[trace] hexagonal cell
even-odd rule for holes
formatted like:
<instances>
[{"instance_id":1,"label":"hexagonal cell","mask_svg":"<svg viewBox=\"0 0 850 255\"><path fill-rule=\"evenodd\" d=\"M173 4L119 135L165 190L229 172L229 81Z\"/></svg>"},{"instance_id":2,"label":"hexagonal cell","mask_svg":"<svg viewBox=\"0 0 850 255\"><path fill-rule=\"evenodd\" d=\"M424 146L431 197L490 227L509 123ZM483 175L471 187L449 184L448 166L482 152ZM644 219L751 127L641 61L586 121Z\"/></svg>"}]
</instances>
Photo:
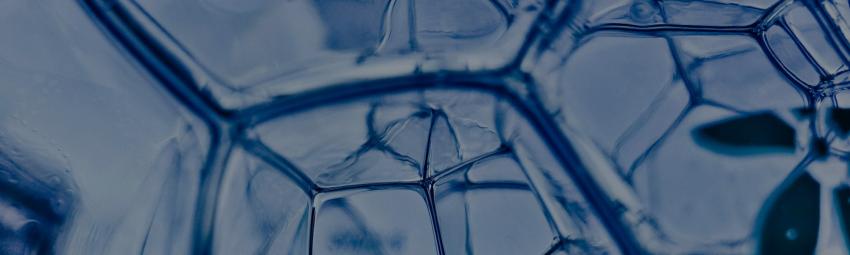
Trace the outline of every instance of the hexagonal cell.
<instances>
[{"instance_id":1,"label":"hexagonal cell","mask_svg":"<svg viewBox=\"0 0 850 255\"><path fill-rule=\"evenodd\" d=\"M552 231L548 218L524 175L520 166L510 155L498 155L479 160L470 166L451 173L437 180L435 184L435 204L446 254L542 254L546 252L556 236Z\"/></svg>"},{"instance_id":2,"label":"hexagonal cell","mask_svg":"<svg viewBox=\"0 0 850 255\"><path fill-rule=\"evenodd\" d=\"M204 124L187 111L156 82L146 77L140 67L129 61L88 17L86 11L74 2L49 2L10 1L0 4L0 33L7 35L0 39L0 110L0 191L3 215L0 226L33 236L25 242L2 240L0 253L21 252L48 253L124 253L143 250L153 253L174 254L189 253L200 171L210 145L208 132Z\"/></svg>"},{"instance_id":3,"label":"hexagonal cell","mask_svg":"<svg viewBox=\"0 0 850 255\"><path fill-rule=\"evenodd\" d=\"M398 187L419 186L423 181L414 166L426 167L427 176L423 183L438 182L436 194L447 197L437 215L449 222L457 220L453 215L457 212L457 192L445 187L456 185L458 172L466 172L472 182L485 181L510 182L509 187L523 186L523 190L471 190L469 204L477 208L514 208L513 213L530 217L503 221L478 213L469 220L471 226L484 229L514 226L515 222L526 222L535 235L525 236L528 246L514 246L509 248L541 252L550 250L555 230L558 243L582 243L585 251L616 251L616 247L570 176L532 125L508 102L495 95L475 90L453 89L427 89L339 101L334 104L286 114L259 125L252 133L276 155L300 169L319 186L320 197L326 194L361 194L399 192ZM356 252L358 247L375 252L380 243L389 250L394 237L378 242L366 232L352 232L328 239L327 252ZM451 222L442 233L446 249L462 252L466 249L455 238L457 225ZM370 144L376 151L388 156L385 161L368 161L348 153L361 151L362 144ZM469 243L477 250L493 251L494 244L482 234ZM351 162L324 175L310 169L325 169L317 166L338 164L348 158ZM330 211L345 215L346 206L338 205ZM496 238L508 238L514 232L492 233ZM315 224L334 224L321 222L323 216L318 216ZM406 155L407 161L389 155ZM363 138L371 133L380 139ZM382 203L398 206L396 201ZM349 242L366 244L359 247ZM379 150L395 150L394 154ZM349 216L333 216L344 220ZM365 141L380 141L383 145ZM314 235L322 231L317 226Z\"/></svg>"},{"instance_id":4,"label":"hexagonal cell","mask_svg":"<svg viewBox=\"0 0 850 255\"><path fill-rule=\"evenodd\" d=\"M279 170L240 148L236 148L230 155L218 201L213 238L213 252L217 254L307 254L309 250L309 242L311 210L311 197L301 188L306 184L298 183L290 179Z\"/></svg>"},{"instance_id":5,"label":"hexagonal cell","mask_svg":"<svg viewBox=\"0 0 850 255\"><path fill-rule=\"evenodd\" d=\"M813 10L809 8L804 4L798 2L793 5L784 16L784 21L789 30L798 38L801 45L805 49L824 72L830 75L849 70L840 54L833 46L834 42L830 36L826 31L828 28L823 27L812 12Z\"/></svg>"},{"instance_id":6,"label":"hexagonal cell","mask_svg":"<svg viewBox=\"0 0 850 255\"><path fill-rule=\"evenodd\" d=\"M799 39L794 35L790 34L783 24L779 24L770 27L765 33L767 48L787 71L798 80L806 85L812 86L819 85L821 78L814 64L807 59L806 55L803 51L808 50L798 43Z\"/></svg>"},{"instance_id":7,"label":"hexagonal cell","mask_svg":"<svg viewBox=\"0 0 850 255\"><path fill-rule=\"evenodd\" d=\"M807 96L800 90L781 71L774 67L757 42L752 37L733 35L716 35L706 36L678 36L673 38L677 51L682 59L682 65L686 67L687 75L704 99L716 103L741 111L755 111L771 109L782 110L805 107L807 103Z\"/></svg>"},{"instance_id":8,"label":"hexagonal cell","mask_svg":"<svg viewBox=\"0 0 850 255\"><path fill-rule=\"evenodd\" d=\"M501 37L510 24L511 15L515 12L519 1L489 1L479 0L458 2L453 0L436 0L432 1L414 1L415 18L414 22L416 46L420 47L426 50L453 50L473 48L482 45L492 44Z\"/></svg>"},{"instance_id":9,"label":"hexagonal cell","mask_svg":"<svg viewBox=\"0 0 850 255\"><path fill-rule=\"evenodd\" d=\"M337 54L351 56L377 46L385 35L381 28L391 21L386 21L395 10L389 4L391 0L359 1L291 1L281 2L258 0L234 2L228 1L204 1L200 0L175 2L167 1L144 0L137 2L200 62L236 88L243 87L274 76L291 72L300 68L303 64L322 60Z\"/></svg>"},{"instance_id":10,"label":"hexagonal cell","mask_svg":"<svg viewBox=\"0 0 850 255\"><path fill-rule=\"evenodd\" d=\"M611 156L624 173L634 170L636 164L677 126L692 107L690 98L687 89L681 81L677 81L670 89L660 94L650 106L629 127L617 141L611 153Z\"/></svg>"},{"instance_id":11,"label":"hexagonal cell","mask_svg":"<svg viewBox=\"0 0 850 255\"><path fill-rule=\"evenodd\" d=\"M417 186L401 186L382 188L367 188L319 194L316 199L315 218L312 248L312 254L438 254L438 248L430 215L424 192Z\"/></svg>"},{"instance_id":12,"label":"hexagonal cell","mask_svg":"<svg viewBox=\"0 0 850 255\"><path fill-rule=\"evenodd\" d=\"M543 9L543 2L537 0L505 1L472 0L460 2L450 1L377 0L359 1L334 0L324 1L286 1L282 2L259 0L235 2L216 0L196 0L176 2L153 0L139 0L137 4L128 2L125 7L142 9L133 19L140 20L154 19L152 27L161 26L165 31L158 40L174 45L174 50L186 51L188 64L198 68L190 68L205 78L197 80L199 87L212 92L213 97L227 108L238 108L269 100L275 96L292 94L332 84L358 79L409 74L427 69L423 65L440 66L437 70L457 68L463 70L501 67L515 56L538 13Z\"/></svg>"},{"instance_id":13,"label":"hexagonal cell","mask_svg":"<svg viewBox=\"0 0 850 255\"><path fill-rule=\"evenodd\" d=\"M421 179L433 114L421 104L421 99L415 94L410 93L392 98L370 98L349 103L328 105L282 117L256 127L256 133L259 139L322 187L396 181L415 181Z\"/></svg>"},{"instance_id":14,"label":"hexagonal cell","mask_svg":"<svg viewBox=\"0 0 850 255\"><path fill-rule=\"evenodd\" d=\"M574 51L567 54L558 66L548 67L553 71L540 79L548 79L552 82L542 84L540 94L548 103L551 112L557 113L566 129L575 130L590 137L596 145L616 160L622 168L628 168L634 160L665 132L690 103L689 92L677 73L674 59L670 52L667 41L660 37L648 37L635 34L609 33L600 33L589 36Z\"/></svg>"},{"instance_id":15,"label":"hexagonal cell","mask_svg":"<svg viewBox=\"0 0 850 255\"><path fill-rule=\"evenodd\" d=\"M664 25L700 26L707 27L738 27L751 25L758 21L762 16L768 14L771 7L781 1L775 0L761 0L757 1L743 0L712 0L690 1L680 0L664 1L642 0L603 0L601 1L579 1L574 3L580 6L578 11L573 15L578 18L577 22L586 23L589 27L593 27L616 24L625 24L639 26Z\"/></svg>"},{"instance_id":16,"label":"hexagonal cell","mask_svg":"<svg viewBox=\"0 0 850 255\"><path fill-rule=\"evenodd\" d=\"M459 93L455 91L423 91L385 97L370 98L351 102L325 106L282 117L256 127L257 138L285 158L323 187L391 181L416 181L425 170L425 157L428 156L427 172L431 175L439 173L462 162L500 149L502 143L496 131L496 97L480 93Z\"/></svg>"}]
</instances>

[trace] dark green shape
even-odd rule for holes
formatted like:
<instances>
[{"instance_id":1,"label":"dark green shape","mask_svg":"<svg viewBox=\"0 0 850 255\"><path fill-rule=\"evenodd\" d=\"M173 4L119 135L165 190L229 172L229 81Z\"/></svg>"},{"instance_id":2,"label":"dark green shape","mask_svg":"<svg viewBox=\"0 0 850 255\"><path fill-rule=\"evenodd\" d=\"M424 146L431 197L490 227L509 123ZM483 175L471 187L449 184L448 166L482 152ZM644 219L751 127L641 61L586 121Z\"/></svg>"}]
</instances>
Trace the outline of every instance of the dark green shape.
<instances>
[{"instance_id":1,"label":"dark green shape","mask_svg":"<svg viewBox=\"0 0 850 255\"><path fill-rule=\"evenodd\" d=\"M760 254L813 254L816 247L819 224L820 194L820 188L818 182L811 177L808 173L804 173L785 189L770 206L763 224L759 246Z\"/></svg>"},{"instance_id":2,"label":"dark green shape","mask_svg":"<svg viewBox=\"0 0 850 255\"><path fill-rule=\"evenodd\" d=\"M771 112L760 113L731 118L702 125L693 131L693 135L698 144L715 152L735 155L781 151L793 152L796 144L795 135L795 130L787 123Z\"/></svg>"}]
</instances>

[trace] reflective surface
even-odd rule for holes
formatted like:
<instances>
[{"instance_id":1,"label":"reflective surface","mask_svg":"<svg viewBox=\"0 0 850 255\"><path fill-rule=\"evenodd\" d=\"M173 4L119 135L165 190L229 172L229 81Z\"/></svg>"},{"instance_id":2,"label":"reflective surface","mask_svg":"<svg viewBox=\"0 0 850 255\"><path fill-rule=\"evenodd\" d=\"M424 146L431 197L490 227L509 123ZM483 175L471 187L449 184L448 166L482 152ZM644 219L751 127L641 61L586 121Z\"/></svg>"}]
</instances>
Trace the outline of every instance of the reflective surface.
<instances>
[{"instance_id":1,"label":"reflective surface","mask_svg":"<svg viewBox=\"0 0 850 255\"><path fill-rule=\"evenodd\" d=\"M155 253L186 253L190 247L192 221L201 165L206 157L210 142L208 128L128 58L121 54L77 3L66 1L11 1L2 3L0 51L0 169L2 198L0 202L0 254L89 253L121 253L131 250Z\"/></svg>"},{"instance_id":2,"label":"reflective surface","mask_svg":"<svg viewBox=\"0 0 850 255\"><path fill-rule=\"evenodd\" d=\"M850 188L847 159L850 148L850 97L847 93L850 47L850 5L845 1L712 0L696 1L603 0L585 1L502 0L427 1L415 0L173 1L141 0L27 1L0 2L0 91L0 254L82 253L199 254L639 254L643 253L772 254L847 254L850 231Z\"/></svg>"}]
</instances>

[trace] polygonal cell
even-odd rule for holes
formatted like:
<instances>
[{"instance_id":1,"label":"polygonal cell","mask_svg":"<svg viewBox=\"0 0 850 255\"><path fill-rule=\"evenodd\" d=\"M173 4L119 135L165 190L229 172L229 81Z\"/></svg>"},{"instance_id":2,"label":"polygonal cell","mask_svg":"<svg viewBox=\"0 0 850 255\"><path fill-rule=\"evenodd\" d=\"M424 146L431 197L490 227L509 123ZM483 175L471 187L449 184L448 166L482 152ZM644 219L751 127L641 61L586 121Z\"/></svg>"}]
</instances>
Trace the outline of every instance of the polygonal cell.
<instances>
[{"instance_id":1,"label":"polygonal cell","mask_svg":"<svg viewBox=\"0 0 850 255\"><path fill-rule=\"evenodd\" d=\"M315 217L312 248L313 254L437 254L438 250L431 218L424 193L418 186L401 186L389 188L367 188L319 194L316 199Z\"/></svg>"},{"instance_id":2,"label":"polygonal cell","mask_svg":"<svg viewBox=\"0 0 850 255\"><path fill-rule=\"evenodd\" d=\"M642 26L667 24L674 25L702 26L711 27L737 27L750 25L758 21L762 16L767 14L767 10L779 0L762 0L758 1L740 0L706 0L696 1L674 0L657 1L649 0L603 0L601 1L580 1L581 8L576 16L586 19L590 27L614 24L625 24Z\"/></svg>"},{"instance_id":3,"label":"polygonal cell","mask_svg":"<svg viewBox=\"0 0 850 255\"><path fill-rule=\"evenodd\" d=\"M546 251L553 241L552 228L556 230L558 238L565 243L583 243L587 251L613 251L611 240L578 189L532 125L515 108L495 95L470 90L452 89L429 89L398 94L384 95L339 102L335 104L289 114L262 124L253 132L279 156L301 170L329 194L345 194L352 189L361 190L360 185L379 184L376 188L404 186L420 180L416 166L425 164L423 158L428 155L427 171L429 176L448 184L460 172L464 172L481 160L468 175L473 182L495 180L508 183L508 187L523 186L525 191L510 189L503 192L499 190L471 191L469 203L477 208L516 208L515 214L530 217L491 224L487 214L477 213L469 222L477 228L516 226L509 222L528 222L527 227L543 239L529 237L524 245L508 247L512 249L529 249L539 252ZM362 246L374 253L378 242L366 232L350 232L361 233L354 237L342 235L327 239L331 244L328 252L342 252L359 247L353 242L368 244ZM377 155L385 155L385 161L359 159L350 152L363 151L362 144L370 144ZM469 245L474 245L476 250L491 251L496 244L477 236ZM382 130L374 133L382 145L370 141L363 136L370 133L367 129ZM396 188L386 190L382 188L374 191L362 189L364 194L399 192ZM454 237L444 240L449 249L457 250L458 242ZM457 227L453 222L443 234L455 236ZM329 211L341 215L347 206L338 205ZM348 167L326 168L339 162L345 162ZM492 233L498 237L512 236L514 232ZM388 239L385 249L393 248L393 237ZM458 205L450 205L448 214L453 215ZM332 169L326 175L313 169ZM315 224L336 224L323 222L320 215ZM399 205L394 200L386 203L395 206L413 206ZM503 157L491 162L485 158ZM446 203L457 204L453 197ZM452 222L458 218L451 216L447 221ZM507 157L508 152L513 152L515 157ZM350 216L328 217L345 219ZM262 146L250 148L264 150ZM393 153L381 151L393 149Z\"/></svg>"},{"instance_id":4,"label":"polygonal cell","mask_svg":"<svg viewBox=\"0 0 850 255\"><path fill-rule=\"evenodd\" d=\"M177 2L156 0L138 0L138 5L126 4L131 8L141 7L151 18L140 15L134 19L143 20L151 19L176 40L174 50L186 51L189 56L185 60L201 78L198 85L210 90L215 98L227 108L237 108L269 100L274 96L296 93L333 83L386 75L401 75L422 71L422 64L426 62L465 69L497 65L512 58L525 39L534 19L542 9L543 1L533 0L512 1L470 0L460 2L452 1L374 0L276 1L256 0L235 2L219 0L194 0ZM174 44L172 38L156 38Z\"/></svg>"},{"instance_id":5,"label":"polygonal cell","mask_svg":"<svg viewBox=\"0 0 850 255\"><path fill-rule=\"evenodd\" d=\"M659 11L658 6L654 1L640 0L602 0L598 1L581 1L573 2L579 6L573 6L573 8L580 7L574 16L580 19L576 22L589 23L591 27L607 24L617 23L620 24L657 24L663 22L662 14Z\"/></svg>"},{"instance_id":6,"label":"polygonal cell","mask_svg":"<svg viewBox=\"0 0 850 255\"><path fill-rule=\"evenodd\" d=\"M383 35L385 12L392 11L389 0L349 1L332 0L328 1L276 1L256 0L235 2L219 0L170 1L140 0L139 4L198 60L228 82L238 86L245 86L273 76L303 68L303 64L324 60L336 54L350 57L378 45Z\"/></svg>"},{"instance_id":7,"label":"polygonal cell","mask_svg":"<svg viewBox=\"0 0 850 255\"><path fill-rule=\"evenodd\" d=\"M480 160L468 167L452 172L435 182L435 202L443 243L447 254L543 254L549 247L555 237L537 197L533 192L518 163L509 155L497 155Z\"/></svg>"},{"instance_id":8,"label":"polygonal cell","mask_svg":"<svg viewBox=\"0 0 850 255\"><path fill-rule=\"evenodd\" d=\"M498 150L502 143L496 129L496 119L498 114L495 110L498 99L490 95L479 93L457 93L453 91L425 91L424 96L428 105L434 109L434 120L429 141L429 159L428 172L432 175L438 174L445 170L462 162Z\"/></svg>"},{"instance_id":9,"label":"polygonal cell","mask_svg":"<svg viewBox=\"0 0 850 255\"><path fill-rule=\"evenodd\" d=\"M231 153L225 173L224 182L221 187L215 221L213 250L218 254L308 254L311 210L311 197L301 188L304 184L296 183L278 170L238 147Z\"/></svg>"},{"instance_id":10,"label":"polygonal cell","mask_svg":"<svg viewBox=\"0 0 850 255\"><path fill-rule=\"evenodd\" d=\"M552 102L551 111L559 113L568 129L580 131L591 138L602 150L619 158L618 163L628 165L638 157L639 151L643 151L682 113L689 101L688 92L676 73L676 68L666 40L661 38L621 34L594 34L579 46L561 65L553 75L557 76L557 83L543 87L543 96L549 97Z\"/></svg>"},{"instance_id":11,"label":"polygonal cell","mask_svg":"<svg viewBox=\"0 0 850 255\"><path fill-rule=\"evenodd\" d=\"M487 169L496 171L472 171L469 177L474 180L482 180L495 179L517 181L522 180L518 173L525 174L530 186L558 236L562 243L583 243L583 250L587 252L616 252L613 243L580 191L572 180L568 172L555 157L545 141L537 132L536 128L518 110L505 101L493 96L480 93L459 92L455 90L440 90L433 95L445 95L438 98L448 98L448 93L455 93L457 99L456 107L462 109L481 109L482 113L474 115L470 114L466 118L487 127L486 123L492 123L490 130L495 133L504 147L481 155L485 158L492 157L505 157L505 153L511 152L514 156L511 157L513 164L492 162L495 166ZM491 110L484 111L478 100L472 98L494 98L493 109L494 116L491 121L488 114ZM468 163L477 161L476 157L460 163L461 169L456 167L454 171L465 171ZM517 163L521 171L511 170ZM450 242L444 239L444 245ZM472 105L466 107L464 102ZM474 96L468 94L479 94Z\"/></svg>"},{"instance_id":12,"label":"polygonal cell","mask_svg":"<svg viewBox=\"0 0 850 255\"><path fill-rule=\"evenodd\" d=\"M577 170L565 168L544 139L537 131L531 123L514 108L504 102L498 105L497 110L500 114L497 126L501 137L509 144L514 162L519 164L537 198L545 209L546 214L558 235L558 240L550 251L562 247L569 247L576 252L580 251L588 254L617 253L618 251L597 215L568 172ZM504 178L508 176L520 180L518 176L501 174L499 178Z\"/></svg>"},{"instance_id":13,"label":"polygonal cell","mask_svg":"<svg viewBox=\"0 0 850 255\"><path fill-rule=\"evenodd\" d=\"M622 170L627 172L633 170L640 158L644 157L659 140L664 139L664 135L674 129L679 122L685 115L690 107L691 100L687 89L681 81L677 80L676 84L658 96L652 104L635 120L618 140L611 152L611 156Z\"/></svg>"},{"instance_id":14,"label":"polygonal cell","mask_svg":"<svg viewBox=\"0 0 850 255\"><path fill-rule=\"evenodd\" d=\"M151 253L172 254L188 254L200 171L209 143L208 132L202 123L187 112L154 81L149 79L114 46L76 2L8 1L0 4L0 34L9 35L0 39L0 145L0 196L3 203L2 228L32 236L32 240L2 240L0 253L13 254L18 252L88 254L92 253L113 254L144 250Z\"/></svg>"},{"instance_id":15,"label":"polygonal cell","mask_svg":"<svg viewBox=\"0 0 850 255\"><path fill-rule=\"evenodd\" d=\"M656 238L663 237L674 246L686 250L699 249L739 251L750 238L762 205L771 193L804 157L805 150L794 141L799 138L791 137L792 147L771 148L777 145L767 139L788 139L796 133L792 127L806 126L786 123L771 115L737 115L730 111L708 106L702 106L692 109L683 121L648 156L640 165L632 177L631 182L648 215L656 224L656 237L646 236L641 238ZM713 136L704 128L723 128L724 134L739 134L748 138L741 141L734 141L732 136ZM791 131L771 134L755 140L749 138L774 129Z\"/></svg>"},{"instance_id":16,"label":"polygonal cell","mask_svg":"<svg viewBox=\"0 0 850 255\"><path fill-rule=\"evenodd\" d=\"M421 99L411 93L391 98L373 98L351 103L330 105L282 117L258 126L256 132L260 140L320 185L325 187L376 182L403 181L414 181L419 179L423 166L433 114L421 104Z\"/></svg>"},{"instance_id":17,"label":"polygonal cell","mask_svg":"<svg viewBox=\"0 0 850 255\"><path fill-rule=\"evenodd\" d=\"M674 38L677 54L681 54L688 77L693 81L696 88L702 95L704 99L739 110L748 111L755 111L769 109L786 110L806 106L806 98L802 91L797 90L794 84L781 72L774 67L757 42L750 37L733 35L727 36L713 35L711 36L680 36Z\"/></svg>"},{"instance_id":18,"label":"polygonal cell","mask_svg":"<svg viewBox=\"0 0 850 255\"><path fill-rule=\"evenodd\" d=\"M792 34L798 38L803 48L811 55L813 59L826 74L833 75L842 71L846 71L847 69L839 52L834 49L832 40L827 32L827 29L820 24L810 8L803 4L798 2L784 15L784 20Z\"/></svg>"},{"instance_id":19,"label":"polygonal cell","mask_svg":"<svg viewBox=\"0 0 850 255\"><path fill-rule=\"evenodd\" d=\"M661 1L663 9L666 15L667 23L687 25L718 26L743 26L755 23L761 16L766 14L765 9L769 7L770 2L779 2L777 1L698 1L675 0L673 1Z\"/></svg>"},{"instance_id":20,"label":"polygonal cell","mask_svg":"<svg viewBox=\"0 0 850 255\"><path fill-rule=\"evenodd\" d=\"M836 32L839 32L842 37L844 41L850 41L850 6L844 2L840 1L819 1L825 13L833 24L838 28Z\"/></svg>"},{"instance_id":21,"label":"polygonal cell","mask_svg":"<svg viewBox=\"0 0 850 255\"><path fill-rule=\"evenodd\" d=\"M515 8L507 1L472 0L468 1L441 0L434 0L430 1L415 1L415 15L416 38L421 47L427 49L443 49L464 48L491 43L503 34L509 23L509 15L508 10Z\"/></svg>"},{"instance_id":22,"label":"polygonal cell","mask_svg":"<svg viewBox=\"0 0 850 255\"><path fill-rule=\"evenodd\" d=\"M813 63L809 61L803 51L808 50L798 43L798 39L792 35L785 29L784 25L774 25L765 32L765 37L768 49L775 57L779 64L786 68L790 75L795 76L798 80L806 85L813 86L817 85L820 81L821 77Z\"/></svg>"}]
</instances>

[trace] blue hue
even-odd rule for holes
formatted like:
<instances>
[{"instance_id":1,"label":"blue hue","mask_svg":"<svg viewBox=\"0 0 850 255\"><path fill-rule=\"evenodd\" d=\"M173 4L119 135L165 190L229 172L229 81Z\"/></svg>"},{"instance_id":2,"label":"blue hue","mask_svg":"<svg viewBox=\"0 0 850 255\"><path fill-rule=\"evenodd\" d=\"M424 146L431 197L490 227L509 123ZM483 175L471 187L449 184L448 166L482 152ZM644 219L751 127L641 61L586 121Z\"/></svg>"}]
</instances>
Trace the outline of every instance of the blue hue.
<instances>
[{"instance_id":1,"label":"blue hue","mask_svg":"<svg viewBox=\"0 0 850 255\"><path fill-rule=\"evenodd\" d=\"M645 253L772 254L850 254L849 83L850 79L850 6L846 1L820 0L569 0L239 0L93 0L67 1L15 0L0 2L0 118L0 254L641 254Z\"/></svg>"}]
</instances>

